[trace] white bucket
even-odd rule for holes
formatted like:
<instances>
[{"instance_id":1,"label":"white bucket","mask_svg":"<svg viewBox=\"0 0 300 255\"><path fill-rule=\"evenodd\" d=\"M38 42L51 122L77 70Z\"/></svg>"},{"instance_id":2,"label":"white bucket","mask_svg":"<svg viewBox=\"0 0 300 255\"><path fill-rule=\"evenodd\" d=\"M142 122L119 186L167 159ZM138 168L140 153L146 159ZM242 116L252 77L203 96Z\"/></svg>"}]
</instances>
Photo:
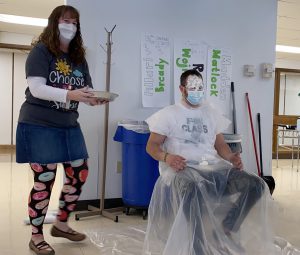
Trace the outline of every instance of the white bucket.
<instances>
[{"instance_id":1,"label":"white bucket","mask_svg":"<svg viewBox=\"0 0 300 255\"><path fill-rule=\"evenodd\" d=\"M225 142L228 144L232 152L242 152L242 148L241 144L242 140L242 136L238 134L223 134Z\"/></svg>"}]
</instances>

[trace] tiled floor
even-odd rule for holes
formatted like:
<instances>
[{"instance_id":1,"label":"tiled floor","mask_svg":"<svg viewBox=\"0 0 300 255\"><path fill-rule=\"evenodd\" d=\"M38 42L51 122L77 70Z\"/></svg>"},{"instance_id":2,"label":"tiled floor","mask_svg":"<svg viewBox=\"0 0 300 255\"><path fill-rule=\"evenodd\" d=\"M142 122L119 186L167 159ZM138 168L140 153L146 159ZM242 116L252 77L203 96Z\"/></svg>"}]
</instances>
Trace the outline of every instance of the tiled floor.
<instances>
[{"instance_id":1,"label":"tiled floor","mask_svg":"<svg viewBox=\"0 0 300 255\"><path fill-rule=\"evenodd\" d=\"M276 212L278 217L274 225L274 230L277 235L282 237L288 241L299 249L300 247L300 237L299 233L300 219L300 168L297 172L297 166L295 166L295 159L294 162L294 167L292 168L291 160L279 160L278 169L276 160L273 160L272 165L273 176L276 182L276 188L273 195L274 200L278 211Z\"/></svg>"},{"instance_id":2,"label":"tiled floor","mask_svg":"<svg viewBox=\"0 0 300 255\"><path fill-rule=\"evenodd\" d=\"M28 243L30 235L30 227L23 222L27 214L27 197L32 184L31 170L27 166L14 163L14 155L1 153L0 156L0 171L1 175L0 196L1 211L0 224L0 255L26 255L33 254L28 248ZM297 247L300 247L300 237L299 233L300 219L300 174L295 167L292 169L290 160L280 160L279 164L279 168L276 168L276 161L273 162L273 175L276 180L276 188L273 196L279 216L274 224L274 230L277 236L281 236ZM80 231L87 231L95 229L101 229L114 232L117 229L125 228L134 225L144 228L146 223L140 216L130 216L122 215L118 224L108 219L98 216L90 218L86 218L76 221L71 216L71 225L76 229ZM74 243L61 239L54 238L49 235L50 223L44 226L46 239L54 248L57 255L95 255L103 254L96 245L87 240L81 243ZM59 169L56 183L54 187L49 210L55 210L57 206L60 188L62 184L62 169ZM143 235L141 232L140 241ZM114 255L120 253L110 253Z\"/></svg>"},{"instance_id":3,"label":"tiled floor","mask_svg":"<svg viewBox=\"0 0 300 255\"><path fill-rule=\"evenodd\" d=\"M29 225L24 225L24 220L27 216L27 205L28 195L33 183L31 170L27 164L16 164L14 155L9 153L4 153L0 150L0 172L1 176L0 195L1 214L0 215L0 255L25 255L34 254L29 250L28 245L31 230ZM124 228L131 225L141 224L145 227L146 221L140 216L127 216L124 214L120 216L118 224L102 216L98 216L87 218L83 218L78 221L74 221L74 216L71 216L71 225L74 229L85 232L95 229L105 229L107 230L120 228ZM80 243L73 243L67 240L52 237L49 233L51 224L45 224L44 229L45 239L55 248L56 255L97 255L102 254L97 247L88 240ZM62 167L59 167L49 207L49 211L55 211L57 208L60 189L63 183L63 172Z\"/></svg>"}]
</instances>

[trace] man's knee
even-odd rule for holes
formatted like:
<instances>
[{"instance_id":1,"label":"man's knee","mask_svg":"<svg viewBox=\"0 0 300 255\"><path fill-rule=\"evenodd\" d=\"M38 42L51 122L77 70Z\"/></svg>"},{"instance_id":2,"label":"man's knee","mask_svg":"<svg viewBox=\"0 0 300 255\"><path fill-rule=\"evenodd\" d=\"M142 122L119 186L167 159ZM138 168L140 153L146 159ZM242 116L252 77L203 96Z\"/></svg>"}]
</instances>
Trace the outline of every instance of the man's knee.
<instances>
[{"instance_id":1,"label":"man's knee","mask_svg":"<svg viewBox=\"0 0 300 255\"><path fill-rule=\"evenodd\" d=\"M174 181L175 187L178 192L181 196L189 194L196 194L197 186L197 185L196 181L188 178L186 178L182 176L176 176Z\"/></svg>"},{"instance_id":2,"label":"man's knee","mask_svg":"<svg viewBox=\"0 0 300 255\"><path fill-rule=\"evenodd\" d=\"M265 189L265 185L264 181L260 177L253 175L249 175L249 189L251 192L255 192L258 196L261 196L263 193Z\"/></svg>"},{"instance_id":3,"label":"man's knee","mask_svg":"<svg viewBox=\"0 0 300 255\"><path fill-rule=\"evenodd\" d=\"M241 192L249 192L257 194L260 196L264 191L265 187L264 182L261 178L255 175L249 173L245 171L237 170L233 169L231 173L229 179L229 189L232 189L232 192L236 191L236 192L240 191Z\"/></svg>"}]
</instances>

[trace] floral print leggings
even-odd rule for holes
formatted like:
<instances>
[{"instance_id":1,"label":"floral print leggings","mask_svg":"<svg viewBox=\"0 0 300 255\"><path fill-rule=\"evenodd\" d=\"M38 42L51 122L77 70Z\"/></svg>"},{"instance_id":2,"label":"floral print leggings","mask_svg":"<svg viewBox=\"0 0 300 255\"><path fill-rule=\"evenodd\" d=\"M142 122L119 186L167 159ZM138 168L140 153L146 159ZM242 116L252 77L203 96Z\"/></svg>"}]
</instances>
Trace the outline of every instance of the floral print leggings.
<instances>
[{"instance_id":1,"label":"floral print leggings","mask_svg":"<svg viewBox=\"0 0 300 255\"><path fill-rule=\"evenodd\" d=\"M34 185L29 196L28 208L30 221L32 228L32 235L43 235L43 224L48 207L52 190L56 176L57 164L45 164L45 165L34 163L30 163L30 166L33 171L34 177ZM65 172L66 178L59 200L59 209L57 217L58 221L67 222L70 213L75 209L76 203L81 193L82 187L86 180L88 175L88 166L86 160L81 159L67 163L63 163L63 167Z\"/></svg>"}]
</instances>

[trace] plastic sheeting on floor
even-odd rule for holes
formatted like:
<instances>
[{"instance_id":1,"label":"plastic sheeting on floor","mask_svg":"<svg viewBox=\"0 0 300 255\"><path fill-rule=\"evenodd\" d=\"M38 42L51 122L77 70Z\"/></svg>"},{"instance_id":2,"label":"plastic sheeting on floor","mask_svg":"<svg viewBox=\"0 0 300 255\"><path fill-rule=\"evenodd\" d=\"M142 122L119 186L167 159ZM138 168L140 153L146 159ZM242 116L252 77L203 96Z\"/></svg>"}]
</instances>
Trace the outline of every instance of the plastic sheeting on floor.
<instances>
[{"instance_id":1,"label":"plastic sheeting on floor","mask_svg":"<svg viewBox=\"0 0 300 255\"><path fill-rule=\"evenodd\" d=\"M142 251L143 244L145 236L145 232L147 225L146 221L144 225L128 226L124 227L120 226L120 223L114 223L113 227L97 229L91 229L85 232L89 238L90 238L91 242L97 246L100 250L99 254L104 255L141 255Z\"/></svg>"},{"instance_id":2,"label":"plastic sheeting on floor","mask_svg":"<svg viewBox=\"0 0 300 255\"><path fill-rule=\"evenodd\" d=\"M93 243L97 245L103 255L113 254L128 255L240 255L300 255L300 251L281 238L273 236L270 210L274 212L274 204L267 187L263 181L255 175L225 167L219 167L210 171L189 168L176 174L171 181L166 182L160 177L156 184L149 209L149 214L147 231L145 225L133 226L125 228L117 224L108 229L90 230L87 233Z\"/></svg>"},{"instance_id":3,"label":"plastic sheeting on floor","mask_svg":"<svg viewBox=\"0 0 300 255\"><path fill-rule=\"evenodd\" d=\"M143 248L143 244L145 236L146 224L144 226L140 225L129 227L120 227L117 222L114 227L97 229L91 229L86 232L92 243L97 246L99 250L99 254L104 255L141 255ZM284 239L279 237L275 237L273 245L274 245L274 250L276 255L300 255L300 251L294 247ZM248 255L257 255L255 253Z\"/></svg>"}]
</instances>

